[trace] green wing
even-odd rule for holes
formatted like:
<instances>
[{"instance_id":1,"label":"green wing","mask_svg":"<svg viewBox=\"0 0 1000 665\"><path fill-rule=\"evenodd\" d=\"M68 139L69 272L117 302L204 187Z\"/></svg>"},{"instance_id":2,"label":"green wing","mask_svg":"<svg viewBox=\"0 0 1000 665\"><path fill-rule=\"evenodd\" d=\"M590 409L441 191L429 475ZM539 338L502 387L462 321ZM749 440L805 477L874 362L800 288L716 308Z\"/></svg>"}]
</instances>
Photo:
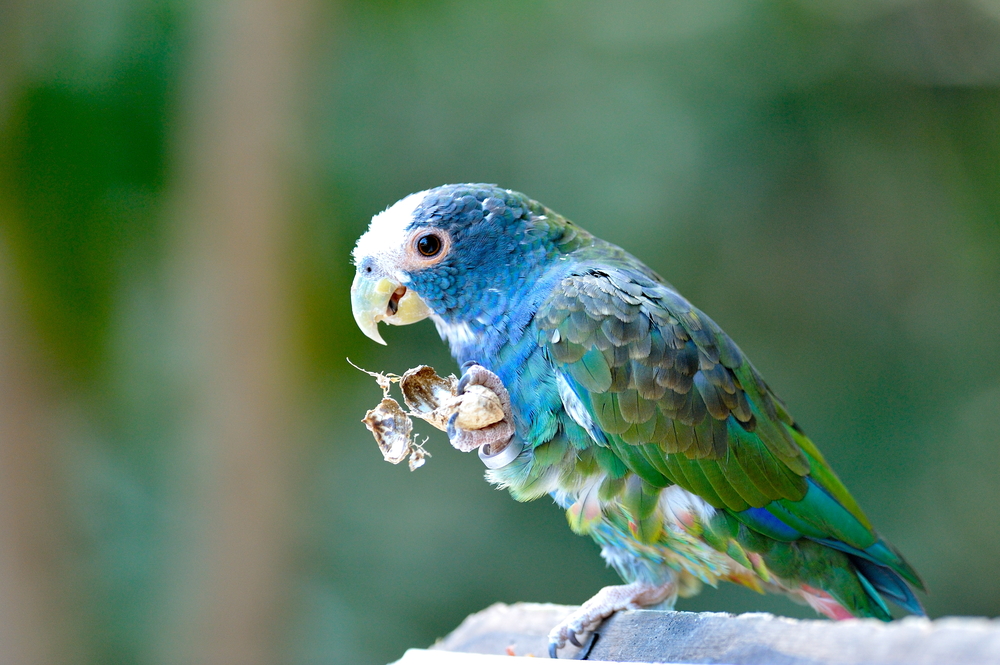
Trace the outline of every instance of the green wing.
<instances>
[{"instance_id":1,"label":"green wing","mask_svg":"<svg viewBox=\"0 0 1000 665\"><path fill-rule=\"evenodd\" d=\"M916 574L873 530L871 524L810 440L799 430L785 408L731 339L710 319L653 274L622 266L610 266L566 277L538 313L539 338L559 376L579 400L591 421L575 416L598 445L609 447L652 491L676 483L763 535L789 543L804 537L886 564L920 587Z\"/></svg>"},{"instance_id":2,"label":"green wing","mask_svg":"<svg viewBox=\"0 0 1000 665\"><path fill-rule=\"evenodd\" d=\"M804 497L811 462L792 436L792 420L733 342L710 320L670 288L642 276L608 268L565 278L536 318L552 361L569 381L610 444L634 472L656 487L675 483L705 498L713 506L738 512L782 499L797 501Z\"/></svg>"}]
</instances>

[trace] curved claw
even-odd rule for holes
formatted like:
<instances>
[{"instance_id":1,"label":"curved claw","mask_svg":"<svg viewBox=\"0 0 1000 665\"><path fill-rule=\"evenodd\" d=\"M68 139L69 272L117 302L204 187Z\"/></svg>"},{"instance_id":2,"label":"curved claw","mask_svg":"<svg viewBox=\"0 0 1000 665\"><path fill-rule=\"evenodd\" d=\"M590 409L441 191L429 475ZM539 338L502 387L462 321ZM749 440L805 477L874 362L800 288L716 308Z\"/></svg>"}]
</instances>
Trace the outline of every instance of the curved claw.
<instances>
[{"instance_id":1,"label":"curved claw","mask_svg":"<svg viewBox=\"0 0 1000 665\"><path fill-rule=\"evenodd\" d=\"M577 647L582 647L582 645L577 638L577 634L574 630L570 629L568 632L567 638L570 643Z\"/></svg>"},{"instance_id":2,"label":"curved claw","mask_svg":"<svg viewBox=\"0 0 1000 665\"><path fill-rule=\"evenodd\" d=\"M463 395L472 377L472 375L467 371L473 367L478 365L478 363L474 361L470 361L467 363L463 364L462 368L463 374L458 383L456 389L458 395Z\"/></svg>"},{"instance_id":3,"label":"curved claw","mask_svg":"<svg viewBox=\"0 0 1000 665\"><path fill-rule=\"evenodd\" d=\"M580 648L577 654L571 659L580 660L586 660L600 634L592 631L586 641L581 644L577 639L575 631L570 630L568 636L569 641ZM548 644L548 654L551 659L558 659L558 650L560 646L557 642L553 641Z\"/></svg>"},{"instance_id":4,"label":"curved claw","mask_svg":"<svg viewBox=\"0 0 1000 665\"><path fill-rule=\"evenodd\" d=\"M454 439L457 435L457 428L456 424L458 413L456 412L451 415L448 420L447 425L447 429L446 431L449 439Z\"/></svg>"},{"instance_id":5,"label":"curved claw","mask_svg":"<svg viewBox=\"0 0 1000 665\"><path fill-rule=\"evenodd\" d=\"M592 632L589 637L580 648L580 650L573 659L586 660L588 657L595 643L599 636L598 632Z\"/></svg>"}]
</instances>

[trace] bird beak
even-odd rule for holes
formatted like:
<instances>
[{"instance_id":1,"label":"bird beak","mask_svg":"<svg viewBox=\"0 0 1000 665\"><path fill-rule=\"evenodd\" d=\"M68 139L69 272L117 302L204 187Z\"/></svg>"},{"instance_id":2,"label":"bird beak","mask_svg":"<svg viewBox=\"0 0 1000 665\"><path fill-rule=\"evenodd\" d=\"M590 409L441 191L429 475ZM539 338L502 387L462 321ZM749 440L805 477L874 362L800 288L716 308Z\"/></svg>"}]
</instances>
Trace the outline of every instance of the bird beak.
<instances>
[{"instance_id":1,"label":"bird beak","mask_svg":"<svg viewBox=\"0 0 1000 665\"><path fill-rule=\"evenodd\" d=\"M368 276L359 272L355 276L351 289L352 310L356 323L366 336L381 344L386 344L379 332L377 324L381 321L393 325L407 325L422 320L430 315L431 311L415 292L382 276Z\"/></svg>"}]
</instances>

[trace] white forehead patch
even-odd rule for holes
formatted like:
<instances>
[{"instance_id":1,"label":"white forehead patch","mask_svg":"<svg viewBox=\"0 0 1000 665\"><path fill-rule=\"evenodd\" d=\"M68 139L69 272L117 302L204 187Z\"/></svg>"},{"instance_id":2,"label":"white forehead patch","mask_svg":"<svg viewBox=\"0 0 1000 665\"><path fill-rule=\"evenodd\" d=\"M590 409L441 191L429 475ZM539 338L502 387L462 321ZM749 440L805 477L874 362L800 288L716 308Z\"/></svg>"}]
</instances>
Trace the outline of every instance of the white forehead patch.
<instances>
[{"instance_id":1,"label":"white forehead patch","mask_svg":"<svg viewBox=\"0 0 1000 665\"><path fill-rule=\"evenodd\" d=\"M406 236L405 230L411 222L414 210L423 201L427 190L407 196L373 217L369 229L359 239L353 251L353 257L356 265L366 258L371 257L382 266L389 268L401 257Z\"/></svg>"}]
</instances>

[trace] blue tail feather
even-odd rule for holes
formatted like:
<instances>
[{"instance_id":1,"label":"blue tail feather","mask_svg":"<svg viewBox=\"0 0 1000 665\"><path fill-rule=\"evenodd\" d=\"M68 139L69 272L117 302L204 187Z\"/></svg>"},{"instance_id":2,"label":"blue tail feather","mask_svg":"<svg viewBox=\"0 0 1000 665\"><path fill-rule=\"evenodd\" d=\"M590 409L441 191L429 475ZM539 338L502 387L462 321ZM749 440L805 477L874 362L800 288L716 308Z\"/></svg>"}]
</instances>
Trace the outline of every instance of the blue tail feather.
<instances>
[{"instance_id":1,"label":"blue tail feather","mask_svg":"<svg viewBox=\"0 0 1000 665\"><path fill-rule=\"evenodd\" d=\"M908 566L881 540L864 551L837 540L828 538L814 540L835 549L841 551L849 556L859 575L879 592L892 602L915 615L925 616L925 611L902 574L893 568L902 564L905 570Z\"/></svg>"},{"instance_id":2,"label":"blue tail feather","mask_svg":"<svg viewBox=\"0 0 1000 665\"><path fill-rule=\"evenodd\" d=\"M868 560L878 565L888 567L919 589L925 591L924 584L912 569L891 546L881 539L873 545L863 550L857 548L835 539L829 538L813 538L815 541L851 555Z\"/></svg>"},{"instance_id":3,"label":"blue tail feather","mask_svg":"<svg viewBox=\"0 0 1000 665\"><path fill-rule=\"evenodd\" d=\"M882 596L872 583L868 579L865 575L858 571L857 576L866 593L876 604L883 614L877 618L887 621L891 619L891 614Z\"/></svg>"},{"instance_id":4,"label":"blue tail feather","mask_svg":"<svg viewBox=\"0 0 1000 665\"><path fill-rule=\"evenodd\" d=\"M865 558L850 556L860 577L865 579L881 594L894 603L913 614L925 617L926 614L921 604L908 585L896 572L885 566L873 562Z\"/></svg>"}]
</instances>

